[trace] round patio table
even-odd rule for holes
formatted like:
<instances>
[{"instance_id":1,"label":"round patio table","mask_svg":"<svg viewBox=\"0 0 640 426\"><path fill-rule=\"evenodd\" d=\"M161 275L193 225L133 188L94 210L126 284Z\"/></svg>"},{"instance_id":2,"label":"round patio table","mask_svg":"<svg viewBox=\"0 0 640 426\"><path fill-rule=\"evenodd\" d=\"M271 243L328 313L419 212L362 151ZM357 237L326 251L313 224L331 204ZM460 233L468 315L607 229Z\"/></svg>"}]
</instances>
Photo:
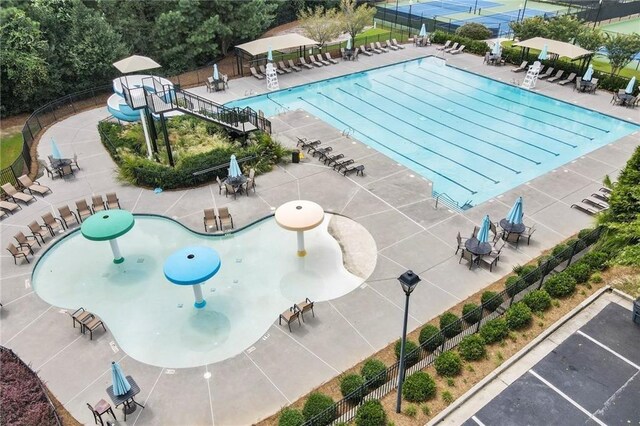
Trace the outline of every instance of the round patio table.
<instances>
[{"instance_id":1,"label":"round patio table","mask_svg":"<svg viewBox=\"0 0 640 426\"><path fill-rule=\"evenodd\" d=\"M513 233L520 234L524 232L525 230L525 225L522 223L517 224L510 222L505 218L499 222L501 228L505 231L509 233Z\"/></svg>"},{"instance_id":2,"label":"round patio table","mask_svg":"<svg viewBox=\"0 0 640 426\"><path fill-rule=\"evenodd\" d=\"M298 256L303 257L306 255L304 243L304 232L314 228L321 224L324 219L324 212L321 206L311 201L299 200L295 200L284 204L277 208L275 215L275 219L279 226L285 229L297 232Z\"/></svg>"},{"instance_id":3,"label":"round patio table","mask_svg":"<svg viewBox=\"0 0 640 426\"><path fill-rule=\"evenodd\" d=\"M195 299L194 306L199 309L205 306L207 301L203 299L201 286L204 282L215 275L219 270L221 265L221 261L217 252L211 248L199 246L191 246L179 250L173 253L166 259L163 270L165 277L174 284L179 285L191 285L193 290Z\"/></svg>"},{"instance_id":4,"label":"round patio table","mask_svg":"<svg viewBox=\"0 0 640 426\"><path fill-rule=\"evenodd\" d=\"M243 175L235 177L227 177L227 179L225 179L224 183L227 183L235 187L240 186L246 183L247 181L247 177Z\"/></svg>"},{"instance_id":5,"label":"round patio table","mask_svg":"<svg viewBox=\"0 0 640 426\"><path fill-rule=\"evenodd\" d=\"M124 259L121 254L116 239L131 230L134 225L135 221L132 213L119 209L113 209L100 212L92 215L83 221L81 227L81 232L84 237L93 241L109 241L112 251L114 257L113 262L117 264L124 262Z\"/></svg>"},{"instance_id":6,"label":"round patio table","mask_svg":"<svg viewBox=\"0 0 640 426\"><path fill-rule=\"evenodd\" d=\"M492 252L492 245L488 242L481 242L476 238L471 238L465 241L465 249L475 255L486 255Z\"/></svg>"}]
</instances>

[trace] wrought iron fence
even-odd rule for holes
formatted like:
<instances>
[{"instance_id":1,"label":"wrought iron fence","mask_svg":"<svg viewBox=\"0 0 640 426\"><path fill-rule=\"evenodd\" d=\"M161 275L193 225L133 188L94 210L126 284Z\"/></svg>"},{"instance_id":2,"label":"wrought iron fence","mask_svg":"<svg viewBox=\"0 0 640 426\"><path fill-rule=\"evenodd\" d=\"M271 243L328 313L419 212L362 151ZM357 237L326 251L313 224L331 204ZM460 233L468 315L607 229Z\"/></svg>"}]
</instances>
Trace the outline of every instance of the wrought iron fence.
<instances>
[{"instance_id":1,"label":"wrought iron fence","mask_svg":"<svg viewBox=\"0 0 640 426\"><path fill-rule=\"evenodd\" d=\"M485 323L491 320L502 316L513 304L522 300L524 296L530 292L541 288L546 277L566 269L578 254L586 250L597 241L603 229L598 227L586 235L576 240L554 256L550 256L533 270L521 277L524 284L514 289L503 290L477 308L480 312L480 319L475 322L478 312L474 311L468 313L443 329L436 335L421 344L414 350L405 355L406 377L433 364L438 355L457 346L464 337L477 333ZM330 407L305 422L303 426L322 426L338 422L347 422L354 418L358 408L365 400L378 399L390 393L397 388L399 375L399 360L376 376L366 381L361 388L357 389ZM438 347L432 351L426 349L434 346ZM454 330L463 330L456 334ZM450 333L452 337L445 337ZM378 386L379 382L385 382Z\"/></svg>"}]
</instances>

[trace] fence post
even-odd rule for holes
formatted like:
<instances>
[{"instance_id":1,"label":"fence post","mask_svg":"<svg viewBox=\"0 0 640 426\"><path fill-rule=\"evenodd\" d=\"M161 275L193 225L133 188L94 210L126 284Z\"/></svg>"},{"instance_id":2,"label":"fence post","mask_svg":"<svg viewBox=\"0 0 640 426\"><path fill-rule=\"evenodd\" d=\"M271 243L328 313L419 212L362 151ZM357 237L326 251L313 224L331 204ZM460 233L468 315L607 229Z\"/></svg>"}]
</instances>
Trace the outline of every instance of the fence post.
<instances>
[{"instance_id":1,"label":"fence post","mask_svg":"<svg viewBox=\"0 0 640 426\"><path fill-rule=\"evenodd\" d=\"M541 272L541 276L538 287L538 291L541 288L545 277L546 277L546 272L548 268L548 261L545 261L543 265L540 265ZM543 266L544 264L544 268Z\"/></svg>"}]
</instances>

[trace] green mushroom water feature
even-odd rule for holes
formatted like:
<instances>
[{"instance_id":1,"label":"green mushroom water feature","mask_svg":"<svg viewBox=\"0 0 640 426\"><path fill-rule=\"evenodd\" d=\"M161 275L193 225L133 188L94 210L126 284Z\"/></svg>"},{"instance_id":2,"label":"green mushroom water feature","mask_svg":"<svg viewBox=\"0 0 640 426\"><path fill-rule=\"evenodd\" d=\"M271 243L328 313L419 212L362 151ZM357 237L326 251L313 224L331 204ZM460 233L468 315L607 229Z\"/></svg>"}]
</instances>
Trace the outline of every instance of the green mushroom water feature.
<instances>
[{"instance_id":1,"label":"green mushroom water feature","mask_svg":"<svg viewBox=\"0 0 640 426\"><path fill-rule=\"evenodd\" d=\"M121 254L117 241L117 238L125 234L131 230L135 224L134 215L126 210L108 210L94 214L85 220L81 226L81 232L83 236L89 240L96 241L109 241L113 255L113 262L117 264L124 262L124 258Z\"/></svg>"}]
</instances>

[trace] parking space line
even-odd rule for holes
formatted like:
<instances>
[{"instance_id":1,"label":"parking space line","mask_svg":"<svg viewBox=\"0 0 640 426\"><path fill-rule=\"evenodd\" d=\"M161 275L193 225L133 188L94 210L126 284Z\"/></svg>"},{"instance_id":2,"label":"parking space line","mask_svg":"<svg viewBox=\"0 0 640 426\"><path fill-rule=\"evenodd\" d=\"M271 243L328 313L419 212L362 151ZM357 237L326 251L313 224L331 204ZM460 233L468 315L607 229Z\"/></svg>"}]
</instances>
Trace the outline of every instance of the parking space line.
<instances>
[{"instance_id":1,"label":"parking space line","mask_svg":"<svg viewBox=\"0 0 640 426\"><path fill-rule=\"evenodd\" d=\"M606 424L601 421L580 405L552 384L542 377L532 369L530 369L529 372L531 374L551 389L561 396L567 401L580 410L592 420L598 424L602 426L606 426Z\"/></svg>"},{"instance_id":2,"label":"parking space line","mask_svg":"<svg viewBox=\"0 0 640 426\"><path fill-rule=\"evenodd\" d=\"M576 333L581 335L594 343L604 349L608 351L614 355L627 363L633 367L639 370L640 370L640 366L639 366L623 356L607 346L590 336L579 330Z\"/></svg>"},{"instance_id":3,"label":"parking space line","mask_svg":"<svg viewBox=\"0 0 640 426\"><path fill-rule=\"evenodd\" d=\"M487 426L483 423L474 415L471 419L475 422L480 426Z\"/></svg>"}]
</instances>

